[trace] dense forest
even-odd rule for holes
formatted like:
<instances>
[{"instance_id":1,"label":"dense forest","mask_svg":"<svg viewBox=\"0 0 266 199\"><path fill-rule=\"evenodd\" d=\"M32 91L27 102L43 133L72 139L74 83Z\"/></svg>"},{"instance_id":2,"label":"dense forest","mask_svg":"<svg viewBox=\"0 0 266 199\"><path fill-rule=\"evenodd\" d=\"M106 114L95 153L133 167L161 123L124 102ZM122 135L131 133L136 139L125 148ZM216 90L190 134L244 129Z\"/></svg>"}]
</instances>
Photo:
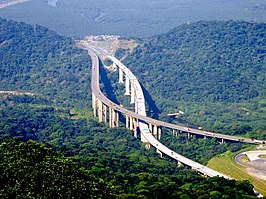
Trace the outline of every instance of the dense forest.
<instances>
[{"instance_id":1,"label":"dense forest","mask_svg":"<svg viewBox=\"0 0 266 199\"><path fill-rule=\"evenodd\" d=\"M73 40L69 38L63 37L52 31L44 27L38 25L32 26L26 24L0 19L0 90L11 90L32 92L37 95L49 96L52 101L56 104L70 104L73 106L77 104L80 106L85 105L88 107L89 95L90 69L90 60L84 51L76 48Z\"/></svg>"},{"instance_id":2,"label":"dense forest","mask_svg":"<svg viewBox=\"0 0 266 199\"><path fill-rule=\"evenodd\" d=\"M255 198L252 185L247 181L231 181L217 177L211 178L202 177L194 171L185 167L177 167L177 164L166 157L161 160L154 150L146 150L139 140L135 139L129 131L122 125L118 128L110 129L104 124L97 121L88 110L89 104L90 61L85 52L74 47L74 41L68 38L61 37L54 32L40 26L31 26L21 23L1 19L1 38L0 53L1 58L0 73L1 79L0 90L4 91L13 90L13 93L4 92L0 93L0 198L83 198L87 196L93 198L236 198ZM214 155L229 149L234 150L236 146L228 144L222 146L215 140L200 140L192 139L193 145L182 136L175 140L165 136L165 140L172 143L172 147L193 159L205 163ZM198 152L193 155L191 153L195 148ZM205 157L206 153L210 154Z\"/></svg>"},{"instance_id":3,"label":"dense forest","mask_svg":"<svg viewBox=\"0 0 266 199\"><path fill-rule=\"evenodd\" d=\"M0 144L0 182L1 180L0 189L0 197L3 198L77 198L114 198L114 195L105 183L101 180L96 178L88 171L78 168L77 166L70 158L64 157L64 155L44 146L44 145L34 141L20 142L10 140Z\"/></svg>"},{"instance_id":4,"label":"dense forest","mask_svg":"<svg viewBox=\"0 0 266 199\"><path fill-rule=\"evenodd\" d=\"M208 198L212 196L216 198L222 196L230 198L236 195L242 198L253 195L251 183L247 182L238 182L217 178L207 178L202 177L192 170L182 167L177 167L176 163L167 158L160 159L154 150L146 150L139 140L135 139L131 132L123 127L116 129L110 129L90 116L86 118L81 118L76 115L72 115L65 109L54 109L46 99L39 97L1 94L0 125L0 140L2 144L0 148L0 170L3 184L0 191L0 195L4 197L16 195L23 197L38 197L42 194L48 197L53 193L60 198L71 196L79 198L79 194L95 194L99 196L105 194L119 198L166 198L180 198L184 197L188 198L203 197ZM180 146L174 149L191 158L204 163L212 156L207 155L206 160L206 153L222 153L228 146L219 144L216 140L193 139L189 141L183 137L179 137L182 141L179 145L173 140L173 147ZM68 157L57 155L54 150L61 151ZM36 140L45 143L45 146L28 140ZM80 187L73 187L76 181L80 182ZM94 180L95 187L91 187L90 180ZM47 187L46 183L53 183L54 187ZM217 186L222 179L224 187ZM199 190L202 186L210 187L209 189ZM73 184L65 183L72 178ZM75 176L71 175L72 170L77 172ZM192 155L192 149L199 151ZM163 139L172 139L167 136ZM82 167L86 170L78 170ZM62 190L57 193L57 189ZM40 185L43 189L38 188Z\"/></svg>"},{"instance_id":5,"label":"dense forest","mask_svg":"<svg viewBox=\"0 0 266 199\"><path fill-rule=\"evenodd\" d=\"M111 168L107 170L108 166L112 166L112 159L102 157L100 162L90 170L80 169L75 161L37 142L32 141L24 142L8 140L0 144L0 177L1 181L0 188L0 197L3 198L96 198L257 198L253 194L253 186L246 181L231 181L221 178L216 177L210 178L204 178L196 175L191 172L181 172L179 168L174 170L170 167L164 166L149 167L151 163L146 163L147 169L140 165L136 167L125 170L130 170L128 174L123 170L119 170L114 175L110 174ZM108 175L113 177L108 181L104 182L103 178L99 178L100 168L102 164L106 164L105 169L101 169L101 172L109 172ZM127 160L120 160L120 163L125 163ZM134 170L137 168L143 171ZM114 161L119 162L119 158Z\"/></svg>"},{"instance_id":6,"label":"dense forest","mask_svg":"<svg viewBox=\"0 0 266 199\"><path fill-rule=\"evenodd\" d=\"M181 25L165 34L159 35L146 40L131 53L121 49L116 52L116 55L121 58L125 55L128 55L124 60L125 64L129 66L133 73L137 75L140 81L150 94L158 107L162 117L169 113L177 112L180 110L185 112L181 119L186 120L192 123L203 126L207 129L234 135L245 135L262 139L266 139L266 128L265 124L266 114L266 64L265 60L266 50L266 23L252 23L237 21L209 21ZM169 121L174 118L168 118Z\"/></svg>"}]
</instances>

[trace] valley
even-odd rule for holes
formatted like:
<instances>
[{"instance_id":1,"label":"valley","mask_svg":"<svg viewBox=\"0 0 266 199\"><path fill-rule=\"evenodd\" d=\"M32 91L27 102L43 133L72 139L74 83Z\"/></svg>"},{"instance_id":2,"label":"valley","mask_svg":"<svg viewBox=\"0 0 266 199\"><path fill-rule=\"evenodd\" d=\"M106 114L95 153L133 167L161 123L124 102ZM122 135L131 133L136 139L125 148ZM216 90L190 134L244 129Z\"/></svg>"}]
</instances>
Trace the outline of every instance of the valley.
<instances>
[{"instance_id":1,"label":"valley","mask_svg":"<svg viewBox=\"0 0 266 199\"><path fill-rule=\"evenodd\" d=\"M47 27L61 34L76 38L83 38L87 35L113 34L128 37L136 37L145 38L160 34L165 33L169 30L182 24L205 20L243 20L251 22L266 22L265 0L240 0L228 1L224 0L220 1L200 0L187 1L183 0L175 1L177 0L137 1L131 1L127 0L123 1L109 0L110 1L98 0L81 0L77 1L69 0L62 0L58 1L52 0L31 0L11 6L6 7L0 10L0 17L21 21L32 24L38 24Z\"/></svg>"},{"instance_id":2,"label":"valley","mask_svg":"<svg viewBox=\"0 0 266 199\"><path fill-rule=\"evenodd\" d=\"M37 24L42 17L32 17L32 12L26 12L24 17L35 21L33 26L24 23L1 19L0 40L0 157L6 157L0 161L0 196L10 197L15 195L39 197L40 192L46 196L59 193L66 198L75 193L75 184L69 183L69 177L82 182L83 189L78 189L78 193L100 198L104 195L108 198L211 198L256 198L252 188L265 195L265 182L257 171L256 176L242 175L240 171L251 171L234 162L235 155L245 150L251 149L253 143L262 145L266 138L265 85L266 23L228 20L202 21L198 22L188 21L167 32L165 27L158 25L161 19L156 22L157 35L153 36L151 23L145 17L134 26L134 20L126 20L135 11L141 19L139 8L143 3L137 2L122 6L122 12L117 12L116 4L107 3L109 8L94 9L105 2L91 2L95 6L92 10L88 1L80 1L78 7L83 8L81 14L69 0L59 1L28 1L1 9L0 15L19 16L21 11L41 6L40 16L52 12L51 19L56 16L65 19L64 28L55 20L48 25L47 20L41 21L49 27L62 27L57 31L76 39L63 36L54 31ZM248 2L243 3L246 12L263 18L263 3L253 1L251 7L246 7ZM80 42L82 35L87 35L86 39L90 46L101 58L96 67L95 56L88 56L87 52L80 48L84 41ZM150 8L146 13L158 12L159 1L151 7L147 1L143 4ZM132 72L124 71L123 76L118 66L121 60ZM169 0L159 11L172 13L167 6L175 4ZM69 22L79 14L84 19L72 26ZM55 189L45 186L47 182L56 184ZM152 36L148 38L136 38L138 34ZM69 169L75 170L76 176L69 175ZM89 25L87 18L94 20L95 25ZM95 187L90 187L87 182L95 181ZM143 99L136 94L143 89ZM242 156L238 159L246 163L249 161ZM45 174L46 167L55 169ZM127 22L132 29L120 25ZM179 2L184 9L188 2ZM20 156L21 150L27 151L24 156ZM194 2L199 10L201 2ZM212 177L204 178L198 172ZM65 26L71 26L72 34ZM222 162L226 169L220 168ZM11 13L9 9L14 9L15 13ZM97 28L100 23L104 28ZM121 17L124 11L128 14ZM142 29L142 25L150 31ZM130 37L133 31L135 37ZM65 16L66 9L69 14Z\"/></svg>"}]
</instances>

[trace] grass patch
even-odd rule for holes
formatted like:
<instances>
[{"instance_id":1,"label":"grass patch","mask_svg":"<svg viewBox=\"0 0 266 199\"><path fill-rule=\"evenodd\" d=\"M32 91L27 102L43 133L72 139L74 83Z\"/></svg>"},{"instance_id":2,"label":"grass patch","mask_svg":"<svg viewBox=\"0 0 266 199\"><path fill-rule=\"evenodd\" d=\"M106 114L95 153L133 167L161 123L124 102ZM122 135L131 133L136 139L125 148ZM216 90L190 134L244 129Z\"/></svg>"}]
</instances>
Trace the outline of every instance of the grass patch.
<instances>
[{"instance_id":1,"label":"grass patch","mask_svg":"<svg viewBox=\"0 0 266 199\"><path fill-rule=\"evenodd\" d=\"M259 158L263 158L266 159L266 155L263 154L258 156Z\"/></svg>"},{"instance_id":2,"label":"grass patch","mask_svg":"<svg viewBox=\"0 0 266 199\"><path fill-rule=\"evenodd\" d=\"M235 153L228 151L224 153L213 158L209 161L207 166L217 171L227 175L238 180L249 180L253 185L256 191L257 191L263 195L266 196L266 181L257 178L248 174L245 167L236 163L234 160L235 155L243 151L243 150ZM246 149L245 150L251 150L251 146L250 148Z\"/></svg>"},{"instance_id":3,"label":"grass patch","mask_svg":"<svg viewBox=\"0 0 266 199\"><path fill-rule=\"evenodd\" d=\"M241 156L240 160L244 163L250 162L249 158L245 155L244 155L242 156Z\"/></svg>"}]
</instances>

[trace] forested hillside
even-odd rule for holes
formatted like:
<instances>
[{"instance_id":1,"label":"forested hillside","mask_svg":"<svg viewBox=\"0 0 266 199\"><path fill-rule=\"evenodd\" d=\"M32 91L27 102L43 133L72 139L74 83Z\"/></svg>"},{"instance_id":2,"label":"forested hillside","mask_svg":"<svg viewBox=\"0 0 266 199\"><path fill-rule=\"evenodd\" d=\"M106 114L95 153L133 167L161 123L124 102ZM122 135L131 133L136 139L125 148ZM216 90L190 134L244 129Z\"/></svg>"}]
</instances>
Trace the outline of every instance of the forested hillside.
<instances>
[{"instance_id":1,"label":"forested hillside","mask_svg":"<svg viewBox=\"0 0 266 199\"><path fill-rule=\"evenodd\" d=\"M131 132L126 129L122 125L118 128L110 129L104 124L97 121L88 110L90 69L89 59L85 52L75 48L72 39L62 37L43 27L37 26L33 27L25 24L1 19L1 45L0 90L14 90L14 93L6 92L0 92L0 198L82 198L86 197L99 198L202 198L255 198L252 185L246 181L231 181L219 178L206 178L201 176L193 170L182 167L177 167L177 164L166 157L161 159L153 149L147 151L140 141L135 139ZM184 146L183 154L204 163L213 155L221 153L225 150L235 148L228 144L220 146L216 140L193 140L198 151L192 155L191 145L185 137L181 137L180 145L176 145L179 139L171 140L172 147L181 152ZM208 152L207 158L203 156Z\"/></svg>"},{"instance_id":2,"label":"forested hillside","mask_svg":"<svg viewBox=\"0 0 266 199\"><path fill-rule=\"evenodd\" d=\"M156 102L160 110L166 113L171 113L180 110L187 112L184 118L192 122L209 128L217 131L226 131L232 134L245 134L254 130L262 131L266 129L265 123L266 113L265 107L266 91L266 24L262 23L255 23L228 21L210 21L182 25L172 30L165 34L159 35L146 41L135 49L133 53L129 54L124 61L139 78L144 87L147 89ZM118 50L117 55L121 57L124 55L122 50ZM247 125L250 127L242 128L243 125ZM233 121L234 125L228 124Z\"/></svg>"},{"instance_id":3,"label":"forested hillside","mask_svg":"<svg viewBox=\"0 0 266 199\"><path fill-rule=\"evenodd\" d=\"M45 95L57 103L67 104L71 101L79 102L79 105L83 105L80 102L88 102L90 75L90 62L89 58L84 51L75 48L75 44L72 39L60 36L56 33L43 27L37 25L33 26L3 19L0 18L0 90L11 90L31 92L38 95Z\"/></svg>"},{"instance_id":4,"label":"forested hillside","mask_svg":"<svg viewBox=\"0 0 266 199\"><path fill-rule=\"evenodd\" d=\"M131 132L124 128L112 129L90 117L84 118L69 115L67 109L55 109L50 102L41 97L31 96L1 94L0 125L0 174L1 178L0 197L11 197L16 194L25 197L34 197L55 195L59 198L72 197L83 198L79 195L96 194L92 196L108 195L107 199L113 195L117 198L178 198L182 197L197 198L205 195L208 198L214 195L228 197L238 196L242 198L253 195L252 186L249 182L238 182L217 178L204 178L192 170L182 167L177 167L176 163L165 157L162 160L154 150L146 150L139 140L135 139ZM187 141L184 135L179 146L179 139L173 139L172 148L191 158L204 163L212 156L225 150L229 145L221 145L215 140L203 139ZM58 155L54 151L34 142L26 142L30 139L40 141L53 148L66 154L68 158ZM191 152L197 147L198 152ZM94 181L94 186L91 186L90 181ZM45 186L52 183L53 187ZM201 190L202 186L209 188ZM80 185L75 187L76 181ZM78 170L82 167L86 170ZM25 192L26 188L30 192ZM16 141L9 140L14 138ZM220 186L222 180L223 186ZM75 175L71 174L75 171Z\"/></svg>"},{"instance_id":5,"label":"forested hillside","mask_svg":"<svg viewBox=\"0 0 266 199\"><path fill-rule=\"evenodd\" d=\"M62 154L56 152L50 148L45 147L44 145L34 141L22 142L17 142L9 140L11 141L4 142L0 144L0 197L3 198L77 198L115 198L110 188L108 188L107 184L94 176L89 172L83 169L78 168L76 164L71 159L66 157Z\"/></svg>"}]
</instances>

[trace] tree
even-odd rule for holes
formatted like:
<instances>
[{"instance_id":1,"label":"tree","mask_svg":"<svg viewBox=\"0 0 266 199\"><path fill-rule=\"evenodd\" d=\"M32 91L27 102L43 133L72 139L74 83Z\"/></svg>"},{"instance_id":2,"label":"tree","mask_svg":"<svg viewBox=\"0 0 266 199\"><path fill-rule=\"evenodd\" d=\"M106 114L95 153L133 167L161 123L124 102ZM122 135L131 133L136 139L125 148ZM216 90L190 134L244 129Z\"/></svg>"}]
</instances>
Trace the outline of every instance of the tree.
<instances>
[{"instance_id":1,"label":"tree","mask_svg":"<svg viewBox=\"0 0 266 199\"><path fill-rule=\"evenodd\" d=\"M78 169L71 159L67 158L51 149L47 148L42 144L33 141L23 142L17 142L10 140L12 141L3 142L0 146L0 194L1 198L82 198L113 198L113 194L111 191L103 181L96 178L86 170Z\"/></svg>"}]
</instances>

